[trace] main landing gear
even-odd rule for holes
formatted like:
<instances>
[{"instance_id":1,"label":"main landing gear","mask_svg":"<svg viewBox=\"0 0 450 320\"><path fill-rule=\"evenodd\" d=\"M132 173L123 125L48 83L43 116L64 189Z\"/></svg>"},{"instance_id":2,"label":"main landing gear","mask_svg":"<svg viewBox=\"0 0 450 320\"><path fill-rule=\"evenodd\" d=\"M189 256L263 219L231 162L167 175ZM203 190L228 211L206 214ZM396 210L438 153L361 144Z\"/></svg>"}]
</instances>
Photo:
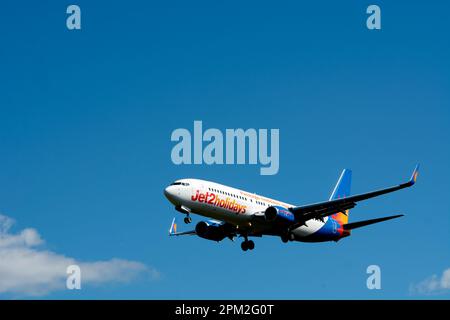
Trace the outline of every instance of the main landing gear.
<instances>
[{"instance_id":1,"label":"main landing gear","mask_svg":"<svg viewBox=\"0 0 450 320\"><path fill-rule=\"evenodd\" d=\"M241 243L241 248L243 251L252 250L255 248L255 245L253 241L252 240L248 240L247 238L244 239L246 240Z\"/></svg>"},{"instance_id":2,"label":"main landing gear","mask_svg":"<svg viewBox=\"0 0 450 320\"><path fill-rule=\"evenodd\" d=\"M295 235L291 232L281 235L281 239L283 243L287 243L289 241L294 241L295 239Z\"/></svg>"}]
</instances>

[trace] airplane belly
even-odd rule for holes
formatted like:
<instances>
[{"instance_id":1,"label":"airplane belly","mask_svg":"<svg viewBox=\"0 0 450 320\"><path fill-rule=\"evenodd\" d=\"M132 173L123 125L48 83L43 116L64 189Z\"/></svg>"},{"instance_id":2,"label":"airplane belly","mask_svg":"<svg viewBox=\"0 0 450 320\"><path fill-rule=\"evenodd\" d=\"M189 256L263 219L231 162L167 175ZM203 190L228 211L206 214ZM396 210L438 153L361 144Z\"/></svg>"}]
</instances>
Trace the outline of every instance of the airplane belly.
<instances>
[{"instance_id":1,"label":"airplane belly","mask_svg":"<svg viewBox=\"0 0 450 320\"><path fill-rule=\"evenodd\" d=\"M292 231L296 236L301 237L306 237L313 234L319 230L324 226L328 219L328 217L326 217L325 219L324 217L324 222L322 222L318 220L311 220L307 221L306 226L304 225L295 229Z\"/></svg>"}]
</instances>

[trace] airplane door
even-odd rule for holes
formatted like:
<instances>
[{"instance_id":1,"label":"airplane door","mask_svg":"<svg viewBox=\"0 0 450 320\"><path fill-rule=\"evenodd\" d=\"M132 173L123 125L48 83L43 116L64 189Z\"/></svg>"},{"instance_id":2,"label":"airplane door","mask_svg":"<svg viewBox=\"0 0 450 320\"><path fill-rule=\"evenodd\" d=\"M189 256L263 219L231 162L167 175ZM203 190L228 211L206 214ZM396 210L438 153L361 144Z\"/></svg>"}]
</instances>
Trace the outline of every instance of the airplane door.
<instances>
[{"instance_id":1,"label":"airplane door","mask_svg":"<svg viewBox=\"0 0 450 320\"><path fill-rule=\"evenodd\" d=\"M190 183L189 185L184 187L183 190L183 195L186 199L190 199L192 195L194 195L196 191L194 190L194 186Z\"/></svg>"}]
</instances>

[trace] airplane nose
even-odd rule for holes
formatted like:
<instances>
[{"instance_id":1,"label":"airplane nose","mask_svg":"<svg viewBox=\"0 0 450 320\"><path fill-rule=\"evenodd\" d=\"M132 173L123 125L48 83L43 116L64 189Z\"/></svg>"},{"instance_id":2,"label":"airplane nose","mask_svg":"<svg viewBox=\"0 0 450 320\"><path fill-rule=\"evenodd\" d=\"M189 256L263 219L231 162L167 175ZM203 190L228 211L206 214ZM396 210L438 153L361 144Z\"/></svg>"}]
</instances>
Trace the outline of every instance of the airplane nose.
<instances>
[{"instance_id":1,"label":"airplane nose","mask_svg":"<svg viewBox=\"0 0 450 320\"><path fill-rule=\"evenodd\" d=\"M169 199L170 201L171 196L172 198L173 192L170 190L172 189L171 186L169 186L164 189L164 193L165 197Z\"/></svg>"},{"instance_id":2,"label":"airplane nose","mask_svg":"<svg viewBox=\"0 0 450 320\"><path fill-rule=\"evenodd\" d=\"M177 195L177 190L176 186L174 186L170 185L164 189L164 194L165 196L172 204L177 205L179 204L179 195Z\"/></svg>"}]
</instances>

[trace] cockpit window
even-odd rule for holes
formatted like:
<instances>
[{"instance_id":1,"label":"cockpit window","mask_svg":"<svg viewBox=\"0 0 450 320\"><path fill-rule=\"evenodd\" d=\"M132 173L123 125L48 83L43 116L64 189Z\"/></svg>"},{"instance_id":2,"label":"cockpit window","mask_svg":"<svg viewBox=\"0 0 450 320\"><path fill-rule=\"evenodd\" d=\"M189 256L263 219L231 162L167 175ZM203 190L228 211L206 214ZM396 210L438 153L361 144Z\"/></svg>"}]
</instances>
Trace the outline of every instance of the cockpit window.
<instances>
[{"instance_id":1,"label":"cockpit window","mask_svg":"<svg viewBox=\"0 0 450 320\"><path fill-rule=\"evenodd\" d=\"M189 186L189 183L183 182L174 182L170 185L176 185Z\"/></svg>"}]
</instances>

